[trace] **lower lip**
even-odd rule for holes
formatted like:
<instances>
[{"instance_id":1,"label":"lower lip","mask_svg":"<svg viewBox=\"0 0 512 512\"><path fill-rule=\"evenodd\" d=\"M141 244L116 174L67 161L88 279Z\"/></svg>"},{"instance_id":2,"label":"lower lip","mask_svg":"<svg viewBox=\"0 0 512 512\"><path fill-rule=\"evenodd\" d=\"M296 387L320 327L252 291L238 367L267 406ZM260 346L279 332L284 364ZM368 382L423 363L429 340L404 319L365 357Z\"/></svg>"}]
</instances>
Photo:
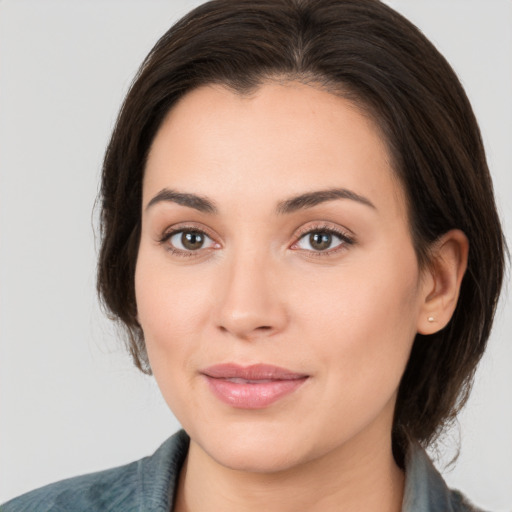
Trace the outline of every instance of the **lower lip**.
<instances>
[{"instance_id":1,"label":"lower lip","mask_svg":"<svg viewBox=\"0 0 512 512\"><path fill-rule=\"evenodd\" d=\"M217 397L222 401L235 408L250 409L257 409L264 408L272 404L300 388L307 378L283 380L275 380L251 383L237 383L224 379L205 376L210 388Z\"/></svg>"}]
</instances>

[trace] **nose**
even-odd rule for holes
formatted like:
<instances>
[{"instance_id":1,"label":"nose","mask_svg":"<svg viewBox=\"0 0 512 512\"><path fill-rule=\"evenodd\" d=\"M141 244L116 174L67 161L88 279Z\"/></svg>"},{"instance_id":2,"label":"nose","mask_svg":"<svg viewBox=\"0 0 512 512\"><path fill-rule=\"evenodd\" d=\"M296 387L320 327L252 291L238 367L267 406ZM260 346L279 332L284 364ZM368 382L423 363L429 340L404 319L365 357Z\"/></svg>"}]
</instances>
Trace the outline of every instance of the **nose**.
<instances>
[{"instance_id":1,"label":"nose","mask_svg":"<svg viewBox=\"0 0 512 512\"><path fill-rule=\"evenodd\" d=\"M226 271L222 273L216 311L217 316L216 320L218 328L222 331L240 339L249 340L269 337L283 330L288 322L288 316L285 301L284 284L277 268L262 255L258 254L254 254L241 258L233 257L233 261L226 265Z\"/></svg>"}]
</instances>

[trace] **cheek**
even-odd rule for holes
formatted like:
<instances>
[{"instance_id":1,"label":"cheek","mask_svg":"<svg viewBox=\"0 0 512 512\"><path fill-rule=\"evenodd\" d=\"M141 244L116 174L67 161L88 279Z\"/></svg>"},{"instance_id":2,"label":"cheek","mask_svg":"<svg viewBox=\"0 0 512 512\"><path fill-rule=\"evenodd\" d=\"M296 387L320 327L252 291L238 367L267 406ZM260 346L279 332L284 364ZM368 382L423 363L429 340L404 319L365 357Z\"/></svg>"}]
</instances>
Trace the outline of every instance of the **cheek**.
<instances>
[{"instance_id":1,"label":"cheek","mask_svg":"<svg viewBox=\"0 0 512 512\"><path fill-rule=\"evenodd\" d=\"M148 357L154 377L168 406L181 421L187 418L189 409L198 411L201 405L196 402L197 396L190 392L196 384L194 379L197 354L202 352L198 333L204 332L205 316L210 308L209 303L214 295L208 288L208 281L194 277L188 272L171 272L164 256L162 263L150 248L147 252L141 246L135 276L135 287L139 322L143 330Z\"/></svg>"},{"instance_id":2,"label":"cheek","mask_svg":"<svg viewBox=\"0 0 512 512\"><path fill-rule=\"evenodd\" d=\"M412 258L400 256L396 259L382 257L371 265L353 266L326 279L309 288L314 291L297 317L297 331L308 344L304 356L315 362L320 391L316 397L321 414L317 418L327 430L323 433L326 439L349 438L369 425L385 410L385 420L391 422L397 390L410 353L415 334L415 317L417 300L416 260L413 253Z\"/></svg>"},{"instance_id":3,"label":"cheek","mask_svg":"<svg viewBox=\"0 0 512 512\"><path fill-rule=\"evenodd\" d=\"M298 317L298 330L307 334L313 341L316 357L321 357L324 365L332 368L334 364L340 370L331 372L332 378L343 378L353 382L366 381L374 386L387 383L387 387L397 385L407 362L416 331L418 308L418 271L415 254L412 249L405 254L381 253L379 258L368 259L360 264L348 266L342 271L333 274L320 282L308 283L307 289L313 290Z\"/></svg>"},{"instance_id":4,"label":"cheek","mask_svg":"<svg viewBox=\"0 0 512 512\"><path fill-rule=\"evenodd\" d=\"M166 258L155 258L152 252L141 247L139 254L135 276L135 288L139 322L143 330L147 349L151 365L156 376L159 367L168 367L185 358L187 352L191 352L198 341L197 336L205 323L212 298L209 281L196 274L191 268L183 272L171 272Z\"/></svg>"}]
</instances>

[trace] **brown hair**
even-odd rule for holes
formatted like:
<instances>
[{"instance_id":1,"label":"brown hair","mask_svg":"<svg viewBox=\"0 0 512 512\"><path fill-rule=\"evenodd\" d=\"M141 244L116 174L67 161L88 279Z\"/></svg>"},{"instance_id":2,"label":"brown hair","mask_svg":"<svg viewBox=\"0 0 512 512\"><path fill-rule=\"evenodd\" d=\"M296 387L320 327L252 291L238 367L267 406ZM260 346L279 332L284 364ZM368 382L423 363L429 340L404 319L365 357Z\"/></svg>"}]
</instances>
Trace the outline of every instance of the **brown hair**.
<instances>
[{"instance_id":1,"label":"brown hair","mask_svg":"<svg viewBox=\"0 0 512 512\"><path fill-rule=\"evenodd\" d=\"M127 328L130 350L137 367L150 374L142 330L138 324L134 287L134 275L140 234L142 182L147 153L164 117L180 97L202 84L220 83L243 95L267 80L283 79L313 82L351 100L373 117L387 142L395 170L407 194L412 237L420 265L428 264L430 244L453 227L463 230L470 242L469 262L454 315L446 328L430 336L417 335L399 390L394 419L393 448L400 464L408 438L429 444L454 417L467 398L475 369L489 336L503 276L505 245L495 205L491 181L479 129L468 99L449 64L415 26L379 0L214 0L198 7L178 22L160 39L144 61L125 100L105 156L101 192L101 227L102 241L98 272L98 289L106 309Z\"/></svg>"}]
</instances>

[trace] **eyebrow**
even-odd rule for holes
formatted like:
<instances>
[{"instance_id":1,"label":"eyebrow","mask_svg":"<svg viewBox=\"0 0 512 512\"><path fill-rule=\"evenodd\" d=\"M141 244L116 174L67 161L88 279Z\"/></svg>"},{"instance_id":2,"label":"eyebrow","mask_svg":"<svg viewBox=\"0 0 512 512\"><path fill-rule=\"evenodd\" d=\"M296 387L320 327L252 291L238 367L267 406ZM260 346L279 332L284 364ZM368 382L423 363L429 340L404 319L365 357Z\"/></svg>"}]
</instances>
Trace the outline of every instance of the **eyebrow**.
<instances>
[{"instance_id":1,"label":"eyebrow","mask_svg":"<svg viewBox=\"0 0 512 512\"><path fill-rule=\"evenodd\" d=\"M281 214L288 214L300 210L310 208L325 202L340 199L346 199L355 201L376 210L375 205L367 198L345 188L334 188L323 190L310 192L302 194L279 203L276 211Z\"/></svg>"},{"instance_id":2,"label":"eyebrow","mask_svg":"<svg viewBox=\"0 0 512 512\"><path fill-rule=\"evenodd\" d=\"M346 199L355 201L376 210L376 208L373 203L365 197L345 188L335 188L304 193L286 200L279 202L276 210L278 214L289 214L304 209L310 208L329 201L341 199ZM155 205L162 202L171 202L194 209L204 213L214 214L218 214L218 209L213 201L205 197L190 193L179 192L170 189L164 188L150 200L146 207L146 210Z\"/></svg>"},{"instance_id":3,"label":"eyebrow","mask_svg":"<svg viewBox=\"0 0 512 512\"><path fill-rule=\"evenodd\" d=\"M146 211L151 207L162 202L172 202L184 206L195 209L201 212L213 214L218 213L218 210L213 201L207 198L199 196L195 194L179 192L165 188L164 188L150 200L146 207Z\"/></svg>"}]
</instances>

